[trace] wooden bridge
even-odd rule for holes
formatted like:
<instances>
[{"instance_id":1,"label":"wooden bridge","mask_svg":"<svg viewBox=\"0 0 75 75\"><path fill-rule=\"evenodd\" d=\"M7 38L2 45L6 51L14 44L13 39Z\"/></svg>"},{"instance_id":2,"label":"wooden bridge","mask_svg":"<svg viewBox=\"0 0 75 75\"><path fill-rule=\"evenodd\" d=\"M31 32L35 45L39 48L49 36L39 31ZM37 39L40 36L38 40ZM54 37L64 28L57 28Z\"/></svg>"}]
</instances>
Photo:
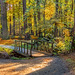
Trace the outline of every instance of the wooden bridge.
<instances>
[{"instance_id":1,"label":"wooden bridge","mask_svg":"<svg viewBox=\"0 0 75 75\"><path fill-rule=\"evenodd\" d=\"M47 53L48 51L48 55L50 53L51 54L53 50L53 42L44 41L40 40L32 40L29 42L27 42L23 40L15 40L15 45L14 50L19 53L25 56L33 56L33 51L39 51L43 53Z\"/></svg>"}]
</instances>

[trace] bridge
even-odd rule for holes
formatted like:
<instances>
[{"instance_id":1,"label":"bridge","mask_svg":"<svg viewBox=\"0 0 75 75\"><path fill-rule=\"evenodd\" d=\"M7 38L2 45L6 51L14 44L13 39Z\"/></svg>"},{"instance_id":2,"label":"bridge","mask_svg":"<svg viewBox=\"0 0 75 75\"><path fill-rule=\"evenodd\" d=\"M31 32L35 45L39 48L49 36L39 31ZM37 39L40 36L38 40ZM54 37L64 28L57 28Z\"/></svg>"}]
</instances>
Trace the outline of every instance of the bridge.
<instances>
[{"instance_id":1,"label":"bridge","mask_svg":"<svg viewBox=\"0 0 75 75\"><path fill-rule=\"evenodd\" d=\"M25 56L30 56L31 58L34 54L34 50L36 52L41 52L43 54L48 55L52 54L53 48L53 42L44 41L40 40L32 40L29 42L27 42L23 40L15 40L15 44L14 49L16 52Z\"/></svg>"}]
</instances>

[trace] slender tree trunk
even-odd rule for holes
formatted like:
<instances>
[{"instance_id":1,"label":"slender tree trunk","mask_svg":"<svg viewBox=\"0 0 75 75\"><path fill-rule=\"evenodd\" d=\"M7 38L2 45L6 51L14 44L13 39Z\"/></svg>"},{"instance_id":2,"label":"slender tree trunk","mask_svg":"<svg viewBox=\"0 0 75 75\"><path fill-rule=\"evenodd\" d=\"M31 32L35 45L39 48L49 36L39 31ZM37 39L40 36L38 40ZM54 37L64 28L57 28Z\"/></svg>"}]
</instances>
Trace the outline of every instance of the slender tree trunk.
<instances>
[{"instance_id":1,"label":"slender tree trunk","mask_svg":"<svg viewBox=\"0 0 75 75\"><path fill-rule=\"evenodd\" d=\"M19 36L21 34L20 31L20 20L19 23ZM20 19L20 11L18 13L18 19ZM18 6L20 10L20 7L21 2L20 1Z\"/></svg>"},{"instance_id":2,"label":"slender tree trunk","mask_svg":"<svg viewBox=\"0 0 75 75\"><path fill-rule=\"evenodd\" d=\"M14 7L14 3L13 5L13 34L15 37L15 16Z\"/></svg>"},{"instance_id":3,"label":"slender tree trunk","mask_svg":"<svg viewBox=\"0 0 75 75\"><path fill-rule=\"evenodd\" d=\"M39 2L41 1L37 0L37 4L38 8L37 11L38 9L38 23L40 19L40 6Z\"/></svg>"},{"instance_id":4,"label":"slender tree trunk","mask_svg":"<svg viewBox=\"0 0 75 75\"><path fill-rule=\"evenodd\" d=\"M73 8L74 4L73 6L73 0L72 1L72 8L71 13L73 13Z\"/></svg>"},{"instance_id":5,"label":"slender tree trunk","mask_svg":"<svg viewBox=\"0 0 75 75\"><path fill-rule=\"evenodd\" d=\"M23 14L24 26L24 32L27 27L27 20L25 16L26 8L26 0L23 0Z\"/></svg>"},{"instance_id":6,"label":"slender tree trunk","mask_svg":"<svg viewBox=\"0 0 75 75\"><path fill-rule=\"evenodd\" d=\"M75 0L74 1L74 23L73 34L72 46L72 48L75 52Z\"/></svg>"},{"instance_id":7,"label":"slender tree trunk","mask_svg":"<svg viewBox=\"0 0 75 75\"><path fill-rule=\"evenodd\" d=\"M11 16L10 14L10 36L11 34ZM11 5L9 3L9 7L10 11L9 9L10 13L11 14Z\"/></svg>"},{"instance_id":8,"label":"slender tree trunk","mask_svg":"<svg viewBox=\"0 0 75 75\"><path fill-rule=\"evenodd\" d=\"M36 13L34 8L34 24L36 28L36 37L37 35L37 24Z\"/></svg>"},{"instance_id":9,"label":"slender tree trunk","mask_svg":"<svg viewBox=\"0 0 75 75\"><path fill-rule=\"evenodd\" d=\"M55 23L55 25L54 36L57 37L58 35L57 23ZM56 16L55 16L58 20L58 0L56 0L56 4L57 2L56 7Z\"/></svg>"},{"instance_id":10,"label":"slender tree trunk","mask_svg":"<svg viewBox=\"0 0 75 75\"><path fill-rule=\"evenodd\" d=\"M45 11L43 15L43 21L45 26ZM44 5L44 12L45 10L46 0L45 0ZM45 36L45 28L44 30L44 38Z\"/></svg>"},{"instance_id":11,"label":"slender tree trunk","mask_svg":"<svg viewBox=\"0 0 75 75\"><path fill-rule=\"evenodd\" d=\"M38 20L38 24L41 18L40 17L40 0L37 0L37 7L38 7L37 11L38 15L37 14ZM40 38L40 30L38 30L39 35L38 35ZM39 29L40 29L40 28L39 27Z\"/></svg>"},{"instance_id":12,"label":"slender tree trunk","mask_svg":"<svg viewBox=\"0 0 75 75\"><path fill-rule=\"evenodd\" d=\"M29 26L31 27L30 30L30 34L32 34L33 36L32 25L32 16L30 11L29 13ZM29 4L30 4L30 0L29 0ZM30 10L30 5L29 8Z\"/></svg>"},{"instance_id":13,"label":"slender tree trunk","mask_svg":"<svg viewBox=\"0 0 75 75\"><path fill-rule=\"evenodd\" d=\"M4 1L5 0L1 0L1 18L2 30L3 39L7 39L8 37L8 32L7 19L7 7L6 9L7 5Z\"/></svg>"}]
</instances>

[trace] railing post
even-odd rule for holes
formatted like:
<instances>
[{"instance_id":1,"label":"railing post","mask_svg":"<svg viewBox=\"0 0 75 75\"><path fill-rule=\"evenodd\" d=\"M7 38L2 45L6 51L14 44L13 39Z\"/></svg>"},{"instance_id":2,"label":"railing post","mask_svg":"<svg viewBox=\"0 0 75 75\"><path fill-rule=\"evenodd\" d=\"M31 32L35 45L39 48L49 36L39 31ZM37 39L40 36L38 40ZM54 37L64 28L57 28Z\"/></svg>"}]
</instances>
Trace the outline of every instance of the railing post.
<instances>
[{"instance_id":1,"label":"railing post","mask_svg":"<svg viewBox=\"0 0 75 75\"><path fill-rule=\"evenodd\" d=\"M20 41L19 43L19 52L20 50Z\"/></svg>"},{"instance_id":2,"label":"railing post","mask_svg":"<svg viewBox=\"0 0 75 75\"><path fill-rule=\"evenodd\" d=\"M27 44L27 55L28 53L28 42Z\"/></svg>"},{"instance_id":3,"label":"railing post","mask_svg":"<svg viewBox=\"0 0 75 75\"><path fill-rule=\"evenodd\" d=\"M24 54L25 52L25 42L24 44Z\"/></svg>"},{"instance_id":4,"label":"railing post","mask_svg":"<svg viewBox=\"0 0 75 75\"><path fill-rule=\"evenodd\" d=\"M16 39L15 41L14 50L16 50Z\"/></svg>"},{"instance_id":5,"label":"railing post","mask_svg":"<svg viewBox=\"0 0 75 75\"><path fill-rule=\"evenodd\" d=\"M21 42L21 53L22 51L22 40Z\"/></svg>"},{"instance_id":6,"label":"railing post","mask_svg":"<svg viewBox=\"0 0 75 75\"><path fill-rule=\"evenodd\" d=\"M34 51L35 49L35 39L34 41Z\"/></svg>"},{"instance_id":7,"label":"railing post","mask_svg":"<svg viewBox=\"0 0 75 75\"><path fill-rule=\"evenodd\" d=\"M38 41L37 43L37 51L38 49Z\"/></svg>"},{"instance_id":8,"label":"railing post","mask_svg":"<svg viewBox=\"0 0 75 75\"><path fill-rule=\"evenodd\" d=\"M31 44L30 55L31 58L32 56L32 52L33 44Z\"/></svg>"},{"instance_id":9,"label":"railing post","mask_svg":"<svg viewBox=\"0 0 75 75\"><path fill-rule=\"evenodd\" d=\"M47 41L48 48L48 52L49 50L49 43Z\"/></svg>"},{"instance_id":10,"label":"railing post","mask_svg":"<svg viewBox=\"0 0 75 75\"><path fill-rule=\"evenodd\" d=\"M52 43L52 53L53 51L53 41Z\"/></svg>"}]
</instances>

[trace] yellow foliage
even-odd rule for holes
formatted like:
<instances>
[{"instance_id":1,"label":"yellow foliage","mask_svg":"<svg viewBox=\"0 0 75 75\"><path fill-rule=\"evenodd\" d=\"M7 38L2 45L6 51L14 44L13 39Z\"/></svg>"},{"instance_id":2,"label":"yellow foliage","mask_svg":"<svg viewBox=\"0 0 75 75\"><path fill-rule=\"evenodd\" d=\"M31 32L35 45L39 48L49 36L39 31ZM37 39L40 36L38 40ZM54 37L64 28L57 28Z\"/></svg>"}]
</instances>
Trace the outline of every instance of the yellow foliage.
<instances>
[{"instance_id":1,"label":"yellow foliage","mask_svg":"<svg viewBox=\"0 0 75 75\"><path fill-rule=\"evenodd\" d=\"M57 44L57 48L58 46L59 48L65 46L65 44L61 41Z\"/></svg>"},{"instance_id":2,"label":"yellow foliage","mask_svg":"<svg viewBox=\"0 0 75 75\"><path fill-rule=\"evenodd\" d=\"M51 20L49 19L52 18L53 14L54 16L55 10L55 4L53 2L52 4L50 0L49 2L46 6L45 11L45 17L47 20Z\"/></svg>"},{"instance_id":3,"label":"yellow foliage","mask_svg":"<svg viewBox=\"0 0 75 75\"><path fill-rule=\"evenodd\" d=\"M14 38L19 38L19 36L15 36Z\"/></svg>"},{"instance_id":4,"label":"yellow foliage","mask_svg":"<svg viewBox=\"0 0 75 75\"><path fill-rule=\"evenodd\" d=\"M70 34L70 33L68 29L64 29L66 30L63 30L63 33L66 35L64 36L68 36L69 38Z\"/></svg>"},{"instance_id":5,"label":"yellow foliage","mask_svg":"<svg viewBox=\"0 0 75 75\"><path fill-rule=\"evenodd\" d=\"M33 39L37 40L39 38L37 36L31 35L31 39Z\"/></svg>"},{"instance_id":6,"label":"yellow foliage","mask_svg":"<svg viewBox=\"0 0 75 75\"><path fill-rule=\"evenodd\" d=\"M0 52L5 52L9 54L14 50L8 48L4 48L0 47Z\"/></svg>"},{"instance_id":7,"label":"yellow foliage","mask_svg":"<svg viewBox=\"0 0 75 75\"><path fill-rule=\"evenodd\" d=\"M0 42L2 39L3 38L0 38Z\"/></svg>"},{"instance_id":8,"label":"yellow foliage","mask_svg":"<svg viewBox=\"0 0 75 75\"><path fill-rule=\"evenodd\" d=\"M64 36L66 37L64 38L66 42L67 41L71 41L71 37Z\"/></svg>"},{"instance_id":9,"label":"yellow foliage","mask_svg":"<svg viewBox=\"0 0 75 75\"><path fill-rule=\"evenodd\" d=\"M65 25L60 22L58 22L57 25L58 27L63 28L64 26Z\"/></svg>"}]
</instances>

